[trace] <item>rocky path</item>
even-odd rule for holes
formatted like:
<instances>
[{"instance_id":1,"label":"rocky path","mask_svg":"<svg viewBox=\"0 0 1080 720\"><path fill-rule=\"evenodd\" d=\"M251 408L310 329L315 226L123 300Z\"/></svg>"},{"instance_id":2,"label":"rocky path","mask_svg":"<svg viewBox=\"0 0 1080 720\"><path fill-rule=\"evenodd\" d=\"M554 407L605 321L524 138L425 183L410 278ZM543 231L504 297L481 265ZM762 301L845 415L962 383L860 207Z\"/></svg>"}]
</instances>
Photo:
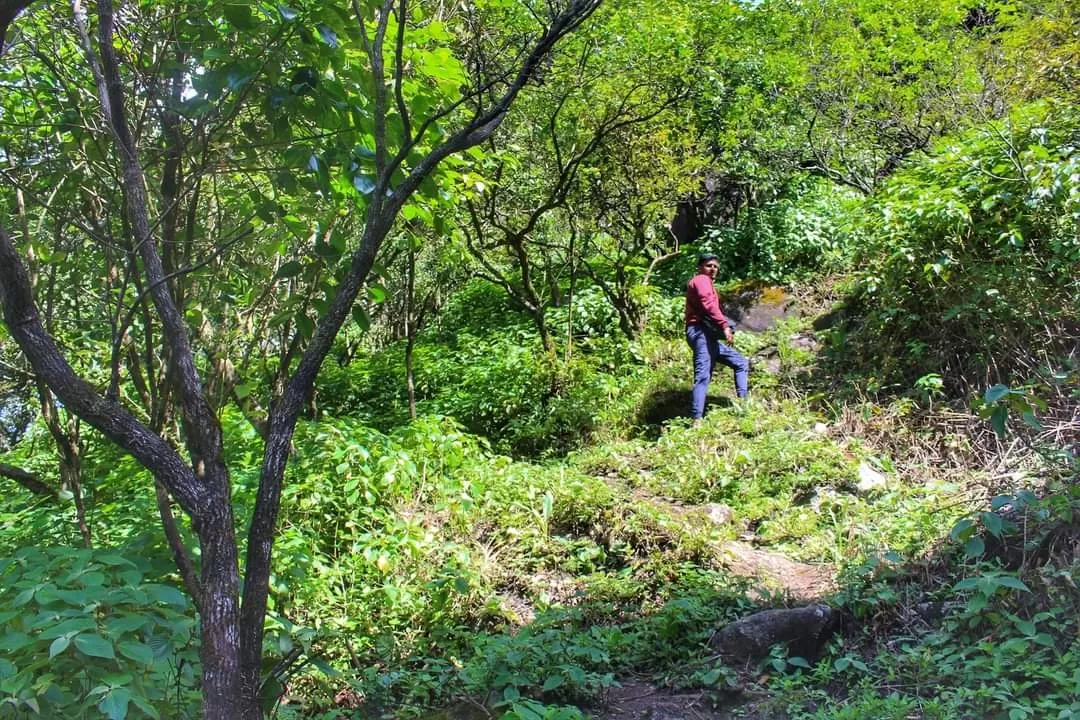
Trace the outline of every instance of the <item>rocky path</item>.
<instances>
[{"instance_id":1,"label":"rocky path","mask_svg":"<svg viewBox=\"0 0 1080 720\"><path fill-rule=\"evenodd\" d=\"M823 626L814 627L813 613L830 615L828 606L808 605L826 598L836 589L835 568L830 565L799 562L780 552L762 547L744 539L713 542L718 563L735 575L752 580L748 594L754 599L783 597L795 604L807 605L791 612L804 614L779 619L798 633L808 627L817 634ZM762 720L777 717L764 700L735 688L729 695L703 690L674 690L657 685L646 678L627 677L620 679L620 685L607 692L602 705L588 713L601 720ZM682 505L649 493L639 486L632 491L635 500L646 503L680 523L699 527L710 524L721 526L731 522L731 509L721 505ZM752 615L745 630L740 621L727 628L728 642L738 645L754 645L752 641L740 639L740 632L756 632ZM714 636L714 650L724 643L723 632ZM625 488L623 481L609 477L604 481ZM773 640L767 630L762 643L766 648Z\"/></svg>"}]
</instances>

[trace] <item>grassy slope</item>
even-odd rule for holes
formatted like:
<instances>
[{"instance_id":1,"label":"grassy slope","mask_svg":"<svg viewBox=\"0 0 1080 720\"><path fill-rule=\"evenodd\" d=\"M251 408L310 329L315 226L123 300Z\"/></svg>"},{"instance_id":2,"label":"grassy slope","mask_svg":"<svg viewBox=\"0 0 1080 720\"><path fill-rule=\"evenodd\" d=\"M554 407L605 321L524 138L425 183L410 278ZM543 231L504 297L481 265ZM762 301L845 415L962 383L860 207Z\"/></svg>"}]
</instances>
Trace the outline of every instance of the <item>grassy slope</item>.
<instances>
[{"instance_id":1,"label":"grassy slope","mask_svg":"<svg viewBox=\"0 0 1080 720\"><path fill-rule=\"evenodd\" d=\"M699 427L676 419L654 439L615 440L589 446L565 459L540 465L490 458L481 472L467 462L451 475L470 477L469 503L446 515L449 499L436 493L412 512L423 516L426 529L457 548L469 589L459 597L460 632L444 632L417 615L411 647L396 638L402 662L370 675L361 688L370 705L402 714L464 698L524 717L616 712L610 688L621 682L668 690L693 688L694 712L716 712L740 693L754 701L742 711L764 717L984 717L1012 711L1017 718L1037 701L1062 712L1073 689L1076 649L1070 642L1078 596L1045 585L1034 605L995 581L998 565L962 561L948 535L956 522L985 506L993 482L967 440L972 420L945 408L927 409L908 400L823 413L789 390L814 365L813 353L790 345L806 333L808 320L788 320L769 334L740 340L747 352L764 349L781 359L772 376L758 375L755 402L716 407ZM781 649L757 667L727 668L705 648L713 629L758 607L797 604L818 596L843 608L846 628L811 669L788 664ZM686 359L669 348L653 354L647 389L653 393L677 387ZM925 621L914 610L931 601L953 602L950 619ZM883 486L865 492L857 488L869 468L886 480ZM1057 562L1058 589L1076 576L1077 565ZM988 579L972 593L952 591L966 577ZM1015 670L1006 667L1019 651L1033 658ZM1036 667L1043 679L1017 684Z\"/></svg>"},{"instance_id":2,"label":"grassy slope","mask_svg":"<svg viewBox=\"0 0 1080 720\"><path fill-rule=\"evenodd\" d=\"M332 665L335 673L292 677L280 714L321 716L424 715L436 708L486 707L530 720L594 713L618 718L619 682L675 705L631 705L641 712L746 713L748 717L1066 717L1077 691L1077 563L1062 531L1066 508L1038 504L1016 512L1010 521L1022 535L985 536L989 554L1009 560L1001 546L1026 548L1019 567L963 559L949 534L956 522L983 508L1002 481L970 441L974 418L944 407L931 409L905 398L886 405L825 403L810 393L815 361L807 318L786 320L768 334L740 337L741 349L760 358L754 403L718 403L699 427L677 419L636 439L623 439L636 402L685 386L686 348L675 340L644 343L647 370L611 404L625 424L609 438L546 464L509 460L445 420L429 418L385 435L349 419L302 425L279 538L271 628L272 660L297 645ZM706 649L713 630L760 607L798 604L820 596L843 610L844 629L819 659L789 661L782 648L758 665L728 667ZM102 542L123 543L133 527L154 527L152 506L126 501L143 481L131 465L102 457L106 475L96 517ZM255 483L257 443L242 422L227 418L238 502L245 503ZM5 544L25 544L38 516L25 509L5 516ZM917 610L926 602L951 602L946 620L925 620ZM860 492L868 468L886 478L884 486ZM960 530L967 543L987 523ZM726 394L729 380L718 376L714 389Z\"/></svg>"}]
</instances>

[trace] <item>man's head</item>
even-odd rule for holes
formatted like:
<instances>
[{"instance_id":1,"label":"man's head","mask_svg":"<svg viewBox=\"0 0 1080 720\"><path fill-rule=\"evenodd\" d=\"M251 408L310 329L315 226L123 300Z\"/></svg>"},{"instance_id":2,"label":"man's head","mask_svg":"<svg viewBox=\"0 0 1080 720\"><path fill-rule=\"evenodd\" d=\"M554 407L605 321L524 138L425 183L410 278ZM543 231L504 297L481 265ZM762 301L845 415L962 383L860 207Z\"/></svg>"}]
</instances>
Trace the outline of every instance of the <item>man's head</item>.
<instances>
[{"instance_id":1,"label":"man's head","mask_svg":"<svg viewBox=\"0 0 1080 720\"><path fill-rule=\"evenodd\" d=\"M707 274L711 278L715 279L719 268L718 256L711 253L704 253L699 256L698 261L697 272Z\"/></svg>"}]
</instances>

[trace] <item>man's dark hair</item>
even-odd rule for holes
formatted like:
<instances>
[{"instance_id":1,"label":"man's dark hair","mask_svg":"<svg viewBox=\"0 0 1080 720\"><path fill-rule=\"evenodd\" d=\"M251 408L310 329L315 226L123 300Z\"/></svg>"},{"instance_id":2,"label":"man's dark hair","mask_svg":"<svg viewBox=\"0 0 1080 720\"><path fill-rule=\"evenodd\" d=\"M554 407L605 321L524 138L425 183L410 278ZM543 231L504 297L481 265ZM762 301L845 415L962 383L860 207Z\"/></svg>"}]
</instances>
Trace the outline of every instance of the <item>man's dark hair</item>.
<instances>
[{"instance_id":1,"label":"man's dark hair","mask_svg":"<svg viewBox=\"0 0 1080 720\"><path fill-rule=\"evenodd\" d=\"M708 262L712 261L716 261L719 259L717 255L710 253L704 253L698 256L698 267Z\"/></svg>"}]
</instances>

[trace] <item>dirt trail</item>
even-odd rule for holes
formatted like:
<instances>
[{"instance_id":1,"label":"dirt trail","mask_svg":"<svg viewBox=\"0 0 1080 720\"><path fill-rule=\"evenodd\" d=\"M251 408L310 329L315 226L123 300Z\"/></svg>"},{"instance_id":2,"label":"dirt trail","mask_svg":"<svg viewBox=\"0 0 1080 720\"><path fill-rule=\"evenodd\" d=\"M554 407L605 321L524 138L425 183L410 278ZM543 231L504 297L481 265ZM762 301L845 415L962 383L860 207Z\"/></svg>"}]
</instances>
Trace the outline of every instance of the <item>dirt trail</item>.
<instances>
[{"instance_id":1,"label":"dirt trail","mask_svg":"<svg viewBox=\"0 0 1080 720\"><path fill-rule=\"evenodd\" d=\"M785 596L800 602L810 602L824 598L836 589L835 568L829 565L805 563L794 560L780 552L758 547L749 542L741 541L727 541L714 544L720 564L737 576L758 580L760 587L751 590L751 594L756 598L768 594ZM715 518L717 505L685 506L649 494L639 487L633 491L634 497L662 510L674 518L697 525L718 524Z\"/></svg>"},{"instance_id":2,"label":"dirt trail","mask_svg":"<svg viewBox=\"0 0 1080 720\"><path fill-rule=\"evenodd\" d=\"M727 720L734 717L728 710L714 709L710 700L703 691L668 691L646 683L625 682L620 687L614 688L607 693L605 705L593 716L605 720Z\"/></svg>"},{"instance_id":3,"label":"dirt trail","mask_svg":"<svg viewBox=\"0 0 1080 720\"><path fill-rule=\"evenodd\" d=\"M586 713L599 720L755 720L777 719L776 715L755 698L736 693L724 698L703 690L679 691L657 686L642 679L622 678L621 684L606 693L602 704ZM781 595L799 603L808 603L825 598L836 589L835 567L795 561L783 553L758 547L747 541L724 541L714 543L718 561L733 574L757 581L748 593L754 598ZM631 492L635 499L646 502L685 524L702 525L723 525L725 520L718 518L717 505L686 506L652 495L639 486ZM610 483L615 484L614 478L604 478Z\"/></svg>"}]
</instances>

